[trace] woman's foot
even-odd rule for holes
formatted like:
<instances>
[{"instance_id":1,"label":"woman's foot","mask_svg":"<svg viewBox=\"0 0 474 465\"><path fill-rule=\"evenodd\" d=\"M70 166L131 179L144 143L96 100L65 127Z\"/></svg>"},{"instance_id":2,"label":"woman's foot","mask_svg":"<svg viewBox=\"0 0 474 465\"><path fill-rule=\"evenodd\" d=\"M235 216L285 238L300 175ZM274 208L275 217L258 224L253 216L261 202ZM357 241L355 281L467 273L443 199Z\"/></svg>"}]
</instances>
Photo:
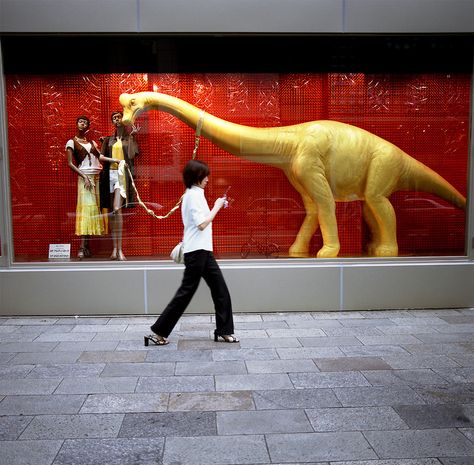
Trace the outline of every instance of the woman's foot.
<instances>
[{"instance_id":1,"label":"woman's foot","mask_svg":"<svg viewBox=\"0 0 474 465\"><path fill-rule=\"evenodd\" d=\"M163 337L156 334L149 334L151 335L144 336L144 345L147 346L149 345L149 341L156 345L165 345L169 344L169 341Z\"/></svg>"},{"instance_id":2,"label":"woman's foot","mask_svg":"<svg viewBox=\"0 0 474 465\"><path fill-rule=\"evenodd\" d=\"M117 260L122 261L127 261L126 257L125 256L122 251L119 251L117 256Z\"/></svg>"},{"instance_id":3,"label":"woman's foot","mask_svg":"<svg viewBox=\"0 0 474 465\"><path fill-rule=\"evenodd\" d=\"M214 341L217 342L219 341L219 338L223 339L222 340L222 342L231 343L236 343L240 342L238 338L233 335L224 335L220 334L215 331L214 334Z\"/></svg>"},{"instance_id":4,"label":"woman's foot","mask_svg":"<svg viewBox=\"0 0 474 465\"><path fill-rule=\"evenodd\" d=\"M117 251L118 250L114 249L110 257L110 260L117 260L118 256L117 255Z\"/></svg>"}]
</instances>

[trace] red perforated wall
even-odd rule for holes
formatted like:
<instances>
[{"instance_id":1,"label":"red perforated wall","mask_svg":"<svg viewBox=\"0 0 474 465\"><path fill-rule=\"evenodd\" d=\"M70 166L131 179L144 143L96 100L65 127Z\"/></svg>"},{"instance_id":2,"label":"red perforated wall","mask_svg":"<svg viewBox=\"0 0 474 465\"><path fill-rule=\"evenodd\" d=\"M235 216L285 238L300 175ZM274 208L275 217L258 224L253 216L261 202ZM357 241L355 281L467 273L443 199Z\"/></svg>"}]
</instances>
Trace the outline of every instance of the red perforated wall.
<instances>
[{"instance_id":1,"label":"red perforated wall","mask_svg":"<svg viewBox=\"0 0 474 465\"><path fill-rule=\"evenodd\" d=\"M86 114L92 121L89 139L111 134L110 112L119 108L118 97L122 92L157 91L179 97L216 116L237 123L259 127L287 125L321 119L332 119L356 125L385 138L439 173L465 195L467 182L470 87L470 76L439 74L418 75L314 74L95 74L42 76L7 75L6 80L10 177L15 260L47 260L49 243L71 243L74 257L80 240L74 235L74 217L76 198L76 175L68 168L64 149L66 141L74 135L76 116ZM198 156L210 165L211 176L206 195L210 204L231 184L232 207L219 214L214 224L215 251L219 257L238 257L249 252L249 257L263 257L267 251L282 257L286 255L304 217L301 199L278 169L240 159L226 153L202 138ZM183 191L180 172L194 148L194 131L169 114L151 110L139 117L139 157L136 162L136 183L143 201L162 205L161 215L173 206ZM405 192L393 194L392 201L396 212L400 255L464 255L465 214L434 196ZM179 213L166 220L156 220L140 209L126 210L124 250L129 259L167 258L171 248L181 236L182 228ZM363 256L369 237L362 218L360 202L338 203L337 214L342 256ZM90 241L95 258L108 258L112 240L105 236ZM312 241L311 254L315 255L322 243L319 232Z\"/></svg>"}]
</instances>

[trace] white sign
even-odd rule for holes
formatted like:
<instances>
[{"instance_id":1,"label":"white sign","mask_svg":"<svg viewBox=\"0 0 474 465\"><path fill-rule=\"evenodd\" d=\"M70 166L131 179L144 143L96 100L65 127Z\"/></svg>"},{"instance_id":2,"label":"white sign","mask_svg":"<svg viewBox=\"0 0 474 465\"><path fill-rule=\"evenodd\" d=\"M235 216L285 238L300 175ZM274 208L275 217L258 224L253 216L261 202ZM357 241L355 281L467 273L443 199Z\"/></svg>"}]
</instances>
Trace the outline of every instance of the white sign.
<instances>
[{"instance_id":1,"label":"white sign","mask_svg":"<svg viewBox=\"0 0 474 465\"><path fill-rule=\"evenodd\" d=\"M49 259L69 259L70 257L70 244L49 244Z\"/></svg>"}]
</instances>

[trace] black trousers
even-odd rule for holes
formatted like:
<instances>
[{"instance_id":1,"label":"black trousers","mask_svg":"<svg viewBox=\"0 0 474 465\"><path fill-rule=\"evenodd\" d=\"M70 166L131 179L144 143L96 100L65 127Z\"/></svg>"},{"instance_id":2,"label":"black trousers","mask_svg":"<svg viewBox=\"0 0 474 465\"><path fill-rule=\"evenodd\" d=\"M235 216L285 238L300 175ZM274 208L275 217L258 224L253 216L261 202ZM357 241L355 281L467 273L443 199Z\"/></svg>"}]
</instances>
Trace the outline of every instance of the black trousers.
<instances>
[{"instance_id":1,"label":"black trousers","mask_svg":"<svg viewBox=\"0 0 474 465\"><path fill-rule=\"evenodd\" d=\"M221 271L216 261L212 252L204 250L198 250L184 254L185 265L185 269L181 285L174 296L155 323L150 327L154 333L167 338L171 332L189 304L197 289L202 277L210 288L212 299L214 304L216 319L216 332L222 335L231 335L234 331L231 299L228 289Z\"/></svg>"}]
</instances>

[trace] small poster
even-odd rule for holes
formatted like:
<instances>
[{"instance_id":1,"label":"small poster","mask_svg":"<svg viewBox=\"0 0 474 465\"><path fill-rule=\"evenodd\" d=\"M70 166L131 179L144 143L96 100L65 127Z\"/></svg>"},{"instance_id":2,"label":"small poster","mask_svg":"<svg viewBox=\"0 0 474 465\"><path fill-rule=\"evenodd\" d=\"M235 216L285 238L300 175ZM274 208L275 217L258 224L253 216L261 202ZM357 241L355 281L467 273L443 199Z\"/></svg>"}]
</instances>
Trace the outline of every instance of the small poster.
<instances>
[{"instance_id":1,"label":"small poster","mask_svg":"<svg viewBox=\"0 0 474 465\"><path fill-rule=\"evenodd\" d=\"M57 260L64 259L70 259L70 244L49 244L49 259L53 259Z\"/></svg>"}]
</instances>

